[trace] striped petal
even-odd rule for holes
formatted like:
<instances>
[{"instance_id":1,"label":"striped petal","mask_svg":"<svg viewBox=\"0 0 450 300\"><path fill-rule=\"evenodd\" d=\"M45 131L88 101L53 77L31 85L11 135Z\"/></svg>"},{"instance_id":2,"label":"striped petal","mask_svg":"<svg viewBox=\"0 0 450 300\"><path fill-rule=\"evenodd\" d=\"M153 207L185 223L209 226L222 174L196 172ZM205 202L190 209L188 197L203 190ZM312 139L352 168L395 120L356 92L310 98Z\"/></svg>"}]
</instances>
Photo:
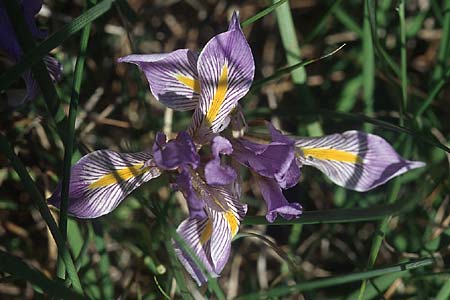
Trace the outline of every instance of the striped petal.
<instances>
[{"instance_id":1,"label":"striped petal","mask_svg":"<svg viewBox=\"0 0 450 300\"><path fill-rule=\"evenodd\" d=\"M193 215L182 223L178 229L180 235L190 247L204 265L205 268L211 276L216 277L221 273L230 255L231 241L238 231L240 223L244 217L247 210L247 205L239 203L239 193L235 188L239 186L232 184L225 186L214 187L206 184L200 177L200 176L191 170L191 172L185 171L184 173L185 179L189 178L188 189L186 193L186 187L179 184L179 188L183 191L183 194L189 196L188 201L190 209L193 207L198 207L200 204L193 205L192 201L200 201L207 216L202 216L197 214ZM186 252L182 250L180 246L175 243L176 250L181 262L199 285L207 281L207 277L195 263Z\"/></svg>"},{"instance_id":2,"label":"striped petal","mask_svg":"<svg viewBox=\"0 0 450 300\"><path fill-rule=\"evenodd\" d=\"M297 138L296 144L297 150L297 157L303 164L312 166L317 168L327 175L333 182L346 188L362 192L367 191L385 183L394 177L413 169L425 166L423 162L405 160L395 152L391 145L382 138L378 136L358 131L348 131L341 134L334 134L322 137L306 138Z\"/></svg>"},{"instance_id":3,"label":"striped petal","mask_svg":"<svg viewBox=\"0 0 450 300\"><path fill-rule=\"evenodd\" d=\"M205 240L205 237L211 234L212 229L210 220L206 218L190 217L182 222L177 229L177 232L201 263L203 268L208 272L209 276L214 278L220 275L214 271L210 254L210 244L209 240ZM196 281L199 286L207 282L207 277L200 266L196 263L194 258L177 243L173 242L176 255L186 270L192 277Z\"/></svg>"},{"instance_id":4,"label":"striped petal","mask_svg":"<svg viewBox=\"0 0 450 300\"><path fill-rule=\"evenodd\" d=\"M199 106L194 113L193 120L191 127L191 133L197 130L196 136L201 140L213 133L217 133L226 128L229 122L228 116L241 98L247 93L253 80L255 67L251 50L240 27L237 14L234 12L231 22L230 27L228 31L217 35L210 40L200 54L197 65L201 89Z\"/></svg>"},{"instance_id":5,"label":"striped petal","mask_svg":"<svg viewBox=\"0 0 450 300\"><path fill-rule=\"evenodd\" d=\"M138 55L130 55L125 57L119 58L119 62L135 63L143 71L148 81L151 91L155 98L165 105L176 110L184 111L194 109L198 104L200 89L197 72L197 61L198 55L194 52L187 49L181 49L170 53L164 54Z\"/></svg>"},{"instance_id":6,"label":"striped petal","mask_svg":"<svg viewBox=\"0 0 450 300\"><path fill-rule=\"evenodd\" d=\"M160 175L160 170L151 164L152 157L149 152L142 152L130 154L120 153L107 150L100 150L89 154L80 159L71 169L71 175L69 187L69 203L68 210L69 214L79 218L95 218L101 216L110 212L117 207L124 198L143 183ZM48 202L56 207L60 207L61 195L61 185L60 183Z\"/></svg>"}]
</instances>

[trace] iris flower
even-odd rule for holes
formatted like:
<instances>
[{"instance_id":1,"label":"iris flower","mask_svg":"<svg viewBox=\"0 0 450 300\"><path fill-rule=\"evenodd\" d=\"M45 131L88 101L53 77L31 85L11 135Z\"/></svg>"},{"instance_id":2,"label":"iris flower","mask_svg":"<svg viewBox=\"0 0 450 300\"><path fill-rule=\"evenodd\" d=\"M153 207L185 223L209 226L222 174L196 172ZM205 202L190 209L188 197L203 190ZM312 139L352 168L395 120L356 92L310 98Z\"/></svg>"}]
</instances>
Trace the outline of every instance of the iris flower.
<instances>
[{"instance_id":1,"label":"iris flower","mask_svg":"<svg viewBox=\"0 0 450 300\"><path fill-rule=\"evenodd\" d=\"M0 0L0 60L5 66L9 67L20 61L23 55L23 51L21 47L16 34L10 20L3 2L8 0ZM13 107L17 107L36 98L39 92L39 88L37 83L32 74L31 70L27 69L22 75L22 79L25 84L25 90L21 89L11 89L6 92L8 104ZM46 31L41 30L36 27L35 16L40 10L42 6L42 0L23 0L22 3L23 14L28 27L34 39L42 40L48 35ZM45 56L44 62L54 83L60 80L62 72L62 66L56 59L50 56Z\"/></svg>"},{"instance_id":2,"label":"iris flower","mask_svg":"<svg viewBox=\"0 0 450 300\"><path fill-rule=\"evenodd\" d=\"M254 61L251 50L240 27L238 16L234 13L227 31L213 37L199 54L185 48L167 54L134 55L125 56L118 61L136 64L145 73L152 94L163 104L176 110L194 110L191 124L186 132L181 132L171 141L162 133L157 134L151 150L138 153L124 154L106 150L99 150L85 156L72 167L69 191L69 214L79 218L95 218L111 212L130 193L142 184L168 171L175 175L175 185L183 194L188 204L189 216L177 228L178 233L205 268L200 268L180 244L173 242L177 256L187 271L200 285L207 281L208 276L215 277L219 276L229 258L232 239L237 233L248 207L240 202L240 167L248 168L255 178L267 206L266 220L273 222L278 215L287 219L298 218L303 210L299 203L288 203L281 190L291 188L299 182L301 166L312 165L322 171L334 182L342 186L359 191L369 190L408 170L420 167L424 163L407 161L400 157L387 142L377 136L356 131L315 138L295 138L284 135L270 123L263 123L268 133L262 138L250 134L238 102L249 91L254 75ZM48 202L59 207L61 189L60 184Z\"/></svg>"}]
</instances>

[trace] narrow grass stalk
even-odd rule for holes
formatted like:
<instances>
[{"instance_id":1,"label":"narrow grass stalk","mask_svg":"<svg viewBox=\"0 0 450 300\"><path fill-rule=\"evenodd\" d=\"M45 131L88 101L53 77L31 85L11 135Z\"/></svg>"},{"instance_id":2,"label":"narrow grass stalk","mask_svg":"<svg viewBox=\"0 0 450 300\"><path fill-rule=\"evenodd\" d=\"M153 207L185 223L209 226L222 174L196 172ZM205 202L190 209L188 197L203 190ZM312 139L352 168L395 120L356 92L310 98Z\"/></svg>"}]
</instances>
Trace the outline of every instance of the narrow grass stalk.
<instances>
[{"instance_id":1,"label":"narrow grass stalk","mask_svg":"<svg viewBox=\"0 0 450 300\"><path fill-rule=\"evenodd\" d=\"M450 295L450 279L448 279L445 283L440 289L437 294L435 299L449 299Z\"/></svg>"},{"instance_id":2,"label":"narrow grass stalk","mask_svg":"<svg viewBox=\"0 0 450 300\"><path fill-rule=\"evenodd\" d=\"M301 53L290 7L289 2L286 2L277 9L276 12L278 26L286 56L287 62L290 65L301 63ZM305 67L299 67L290 72L294 85L296 86L297 94L302 97L304 107L308 107L312 109L315 106L306 84L307 78ZM306 125L307 133L312 136L323 135L323 132L320 124L317 120ZM277 3L277 0L273 0L273 3Z\"/></svg>"},{"instance_id":3,"label":"narrow grass stalk","mask_svg":"<svg viewBox=\"0 0 450 300\"><path fill-rule=\"evenodd\" d=\"M66 267L69 278L75 290L81 293L82 289L81 284L72 259L55 221L45 201L38 190L28 172L9 144L6 138L3 134L0 134L0 150L10 161L20 178L22 183L37 207L38 207L40 213L47 225L57 245L59 255L60 255Z\"/></svg>"},{"instance_id":4,"label":"narrow grass stalk","mask_svg":"<svg viewBox=\"0 0 450 300\"><path fill-rule=\"evenodd\" d=\"M375 13L375 5L373 0L366 0L364 5L368 7L366 11L368 14L367 16L369 21L371 34L374 48L376 51L377 55L379 55L383 62L388 66L391 71L395 76L400 77L399 67L382 46L378 38L377 31L377 25Z\"/></svg>"},{"instance_id":5,"label":"narrow grass stalk","mask_svg":"<svg viewBox=\"0 0 450 300\"><path fill-rule=\"evenodd\" d=\"M448 60L450 48L450 0L442 0L442 6L441 10L444 14L443 16L442 33L438 53L436 65L433 71L431 84L435 85L445 74L445 70L448 65Z\"/></svg>"},{"instance_id":6,"label":"narrow grass stalk","mask_svg":"<svg viewBox=\"0 0 450 300\"><path fill-rule=\"evenodd\" d=\"M296 70L296 69L303 68L309 65L318 61L329 57L333 55L342 49L345 45L345 43L334 50L318 58L306 61L303 61L287 67L282 68L278 70L273 74L264 78L258 80L253 84L251 88L251 92L254 92L266 84L271 81L276 80Z\"/></svg>"},{"instance_id":7,"label":"narrow grass stalk","mask_svg":"<svg viewBox=\"0 0 450 300\"><path fill-rule=\"evenodd\" d=\"M286 53L286 58L289 65L293 65L298 63L301 61L300 56L301 56L300 47L298 43L297 37L289 4L289 2L285 2L276 10L276 14L277 18L278 26L282 40L283 45ZM304 84L306 81L306 72L303 66L291 71L292 81L296 84ZM275 4L282 1L274 0L273 1Z\"/></svg>"},{"instance_id":8,"label":"narrow grass stalk","mask_svg":"<svg viewBox=\"0 0 450 300\"><path fill-rule=\"evenodd\" d=\"M371 30L370 18L369 13L370 8L369 1L365 1L364 4L363 34L362 39L362 59L363 89L363 97L365 105L364 110L366 115L373 116L373 98L375 82L375 67L374 48ZM365 129L370 132L373 128L370 126L365 126Z\"/></svg>"},{"instance_id":9,"label":"narrow grass stalk","mask_svg":"<svg viewBox=\"0 0 450 300\"><path fill-rule=\"evenodd\" d=\"M409 210L414 203L409 203L408 201L404 201L393 204L382 205L368 208L357 208L337 209L310 211L306 211L302 214L301 218L289 220L281 219L276 219L274 222L270 223L262 216L248 216L243 220L243 224L248 225L275 225L310 224L322 224L345 223L369 221L378 220L390 215L399 215Z\"/></svg>"},{"instance_id":10,"label":"narrow grass stalk","mask_svg":"<svg viewBox=\"0 0 450 300\"><path fill-rule=\"evenodd\" d=\"M363 35L363 32L361 28L353 19L347 12L347 11L343 9L339 4L334 10L333 13L336 18L349 30L357 34L360 39Z\"/></svg>"},{"instance_id":11,"label":"narrow grass stalk","mask_svg":"<svg viewBox=\"0 0 450 300\"><path fill-rule=\"evenodd\" d=\"M355 272L350 274L331 277L309 281L294 285L273 288L268 291L255 293L236 298L236 300L257 299L264 299L284 296L285 295L321 289L333 286L340 285L356 281L373 278L384 275L398 272L402 272L431 265L433 263L433 259L429 258L423 258L412 262L399 264L394 266L382 268L361 272Z\"/></svg>"},{"instance_id":12,"label":"narrow grass stalk","mask_svg":"<svg viewBox=\"0 0 450 300\"><path fill-rule=\"evenodd\" d=\"M67 216L69 197L68 198L69 192L71 164L73 152L75 136L75 124L78 106L81 84L83 77L84 66L91 25L90 23L84 27L81 38L80 45L80 52L77 59L75 67L73 84L68 117L67 132L65 142L65 146L63 170L61 196L59 226L63 240L67 240ZM58 264L57 272L59 277L65 279L64 271L60 264Z\"/></svg>"},{"instance_id":13,"label":"narrow grass stalk","mask_svg":"<svg viewBox=\"0 0 450 300\"><path fill-rule=\"evenodd\" d=\"M379 252L383 241L388 230L389 221L391 220L392 215L388 215L381 221L376 234L372 241L371 251L370 249L369 258L366 267L367 269L371 269L374 265ZM401 186L400 179L395 179L389 192L388 201L389 204L395 203L398 198L398 196ZM358 300L363 300L365 295L365 291L367 286L367 280L364 280L361 284ZM410 147L408 148L406 152L410 152ZM400 138L405 138L405 135Z\"/></svg>"},{"instance_id":14,"label":"narrow grass stalk","mask_svg":"<svg viewBox=\"0 0 450 300\"><path fill-rule=\"evenodd\" d=\"M0 250L0 272L12 274L14 278L24 280L38 287L48 295L65 299L70 300L72 299L77 300L86 298L80 293L72 290L66 287L60 282L53 281L48 278L42 273L27 265L22 259ZM40 298L37 295L36 298Z\"/></svg>"},{"instance_id":15,"label":"narrow grass stalk","mask_svg":"<svg viewBox=\"0 0 450 300\"><path fill-rule=\"evenodd\" d=\"M405 114L407 110L408 97L407 92L407 86L408 82L407 75L407 61L406 40L406 36L405 13L405 5L404 0L401 0L399 4L398 9L400 28L400 35L401 67L401 83L402 99L399 106L400 120L400 125L404 125Z\"/></svg>"},{"instance_id":16,"label":"narrow grass stalk","mask_svg":"<svg viewBox=\"0 0 450 300\"><path fill-rule=\"evenodd\" d=\"M106 300L110 300L115 299L114 294L114 287L110 277L109 268L110 270L110 262L104 239L103 232L101 224L98 220L93 220L92 224L94 233L94 239L97 252L100 256L99 265L100 288L102 297L102 299Z\"/></svg>"},{"instance_id":17,"label":"narrow grass stalk","mask_svg":"<svg viewBox=\"0 0 450 300\"><path fill-rule=\"evenodd\" d=\"M275 3L274 3L268 7L251 17L242 22L241 21L241 26L244 27L245 27L264 17L269 14L281 5L287 1L288 0L281 0Z\"/></svg>"},{"instance_id":18,"label":"narrow grass stalk","mask_svg":"<svg viewBox=\"0 0 450 300\"><path fill-rule=\"evenodd\" d=\"M340 4L343 0L335 0L333 3L327 10L320 18L317 23L313 26L313 30L308 34L304 40L304 44L309 44L312 40L316 38L323 29L324 28L329 17Z\"/></svg>"},{"instance_id":19,"label":"narrow grass stalk","mask_svg":"<svg viewBox=\"0 0 450 300\"><path fill-rule=\"evenodd\" d=\"M444 76L437 82L429 94L429 95L426 99L422 104L416 114L416 118L420 118L423 114L428 108L436 97L445 85L450 77L450 66L446 71Z\"/></svg>"}]
</instances>

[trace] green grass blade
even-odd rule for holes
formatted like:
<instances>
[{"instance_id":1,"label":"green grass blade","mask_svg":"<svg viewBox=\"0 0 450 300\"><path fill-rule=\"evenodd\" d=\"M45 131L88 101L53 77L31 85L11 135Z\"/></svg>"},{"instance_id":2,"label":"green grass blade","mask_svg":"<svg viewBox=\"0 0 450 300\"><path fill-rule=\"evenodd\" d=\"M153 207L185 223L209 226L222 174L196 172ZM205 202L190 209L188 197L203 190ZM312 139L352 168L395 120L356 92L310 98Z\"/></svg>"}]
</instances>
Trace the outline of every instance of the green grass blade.
<instances>
[{"instance_id":1,"label":"green grass blade","mask_svg":"<svg viewBox=\"0 0 450 300\"><path fill-rule=\"evenodd\" d=\"M391 71L395 76L400 77L400 69L399 67L382 46L379 39L378 39L376 19L375 12L376 11L374 1L372 0L365 0L365 6L367 6L368 19L370 23L370 30L373 42L372 43L377 55L381 57L382 61L388 66ZM366 35L366 33L363 34Z\"/></svg>"},{"instance_id":2,"label":"green grass blade","mask_svg":"<svg viewBox=\"0 0 450 300\"><path fill-rule=\"evenodd\" d=\"M50 36L36 47L29 51L25 51L25 54L20 62L6 71L0 78L0 91L4 90L17 80L26 69L30 68L35 63L41 59L53 49L60 45L69 38L99 17L108 11L111 7L113 0L104 0L99 3L72 21Z\"/></svg>"},{"instance_id":3,"label":"green grass blade","mask_svg":"<svg viewBox=\"0 0 450 300\"><path fill-rule=\"evenodd\" d=\"M356 21L355 22L351 16L339 5L334 9L334 11L333 12L336 18L349 30L357 34L359 38L363 36L363 31Z\"/></svg>"},{"instance_id":4,"label":"green grass blade","mask_svg":"<svg viewBox=\"0 0 450 300\"><path fill-rule=\"evenodd\" d=\"M48 279L44 274L29 266L19 258L1 250L0 251L0 272L4 273L8 273L14 276L15 279L25 280L30 283L37 286L48 295L70 300L71 299L77 300L82 299L86 299L86 297L68 288L61 282Z\"/></svg>"},{"instance_id":5,"label":"green grass blade","mask_svg":"<svg viewBox=\"0 0 450 300\"><path fill-rule=\"evenodd\" d=\"M298 43L297 37L290 9L289 2L284 2L276 11L277 21L283 45L286 53L286 57L288 65L293 65L298 63L302 60L300 58L301 56L300 47ZM296 84L304 84L306 81L306 72L304 67L299 67L291 71L292 81ZM274 4L275 4L281 1L273 0Z\"/></svg>"},{"instance_id":6,"label":"green grass blade","mask_svg":"<svg viewBox=\"0 0 450 300\"><path fill-rule=\"evenodd\" d=\"M321 60L329 57L333 55L342 49L345 45L346 44L343 44L336 49L316 59L309 60L307 61L303 61L287 67L279 69L273 74L264 78L255 81L251 88L251 92L254 92L269 82L272 81L276 80L294 71L299 68L303 68L311 64Z\"/></svg>"},{"instance_id":7,"label":"green grass blade","mask_svg":"<svg viewBox=\"0 0 450 300\"><path fill-rule=\"evenodd\" d=\"M448 68L445 73L445 74L435 85L429 94L429 95L422 104L418 110L416 114L416 118L420 118L423 114L428 108L448 81L450 77L450 68Z\"/></svg>"},{"instance_id":8,"label":"green grass blade","mask_svg":"<svg viewBox=\"0 0 450 300\"><path fill-rule=\"evenodd\" d=\"M436 65L433 71L432 78L432 83L434 84L438 82L444 75L445 71L448 66L448 60L450 48L450 0L444 0L441 5L442 5L441 11L444 13L443 18L442 34L441 36Z\"/></svg>"},{"instance_id":9,"label":"green grass blade","mask_svg":"<svg viewBox=\"0 0 450 300\"><path fill-rule=\"evenodd\" d=\"M301 63L301 53L290 7L289 2L286 2L278 8L276 12L278 27L281 37L288 65L292 65ZM314 107L314 102L306 84L307 77L305 68L302 66L291 71L292 81L296 87L298 97L302 97L304 107ZM322 135L323 132L319 122L316 121L311 123L307 124L307 130L309 135ZM277 3L277 0L273 0L273 3Z\"/></svg>"},{"instance_id":10,"label":"green grass blade","mask_svg":"<svg viewBox=\"0 0 450 300\"><path fill-rule=\"evenodd\" d=\"M407 278L411 277L411 273L401 272L395 272L390 274L379 277L374 279L370 279L370 284L368 284L363 297L364 300L369 300L374 298L380 296L379 291L384 291L389 288L396 279L401 278ZM358 299L359 290L356 290L344 299ZM379 299L381 298L376 298Z\"/></svg>"},{"instance_id":11,"label":"green grass blade","mask_svg":"<svg viewBox=\"0 0 450 300\"><path fill-rule=\"evenodd\" d=\"M4 154L9 160L20 177L22 183L37 207L38 207L39 211L46 223L57 245L58 251L66 267L69 278L70 279L75 290L81 293L82 289L81 284L72 259L61 235L57 225L45 201L38 190L25 167L15 153L4 135L0 133L0 152Z\"/></svg>"},{"instance_id":12,"label":"green grass blade","mask_svg":"<svg viewBox=\"0 0 450 300\"><path fill-rule=\"evenodd\" d=\"M407 89L408 82L407 75L407 64L406 41L406 37L405 14L405 4L403 0L401 0L399 4L398 9L400 28L400 47L401 55L401 86L402 98L400 102L399 108L400 118L400 125L404 125L404 120L407 109L408 100Z\"/></svg>"},{"instance_id":13,"label":"green grass blade","mask_svg":"<svg viewBox=\"0 0 450 300\"><path fill-rule=\"evenodd\" d=\"M370 7L367 0L364 3L363 36L362 37L362 73L363 81L362 79L363 89L363 99L365 104L364 109L365 114L371 116L373 115L373 110L375 79L375 65L374 48L373 41L371 33L371 27L369 13ZM371 131L372 128L370 126L366 126L366 131Z\"/></svg>"},{"instance_id":14,"label":"green grass blade","mask_svg":"<svg viewBox=\"0 0 450 300\"><path fill-rule=\"evenodd\" d=\"M449 299L450 293L450 280L449 278L441 288L436 296L435 300L436 299Z\"/></svg>"},{"instance_id":15,"label":"green grass blade","mask_svg":"<svg viewBox=\"0 0 450 300\"><path fill-rule=\"evenodd\" d=\"M358 222L378 220L390 215L398 215L404 213L408 210L415 204L404 200L404 202L400 203L381 205L368 208L357 208L335 209L325 210L307 211L303 212L302 216L297 219L287 220L279 218L272 223L270 223L262 216L248 216L243 220L243 224L250 225L279 225L302 224L324 224L341 223Z\"/></svg>"},{"instance_id":16,"label":"green grass blade","mask_svg":"<svg viewBox=\"0 0 450 300\"><path fill-rule=\"evenodd\" d=\"M318 22L313 26L313 30L306 36L304 43L307 44L309 43L318 36L325 26L327 21L328 21L329 16L333 14L335 10L340 4L343 0L335 0L333 3L327 10L320 18Z\"/></svg>"},{"instance_id":17,"label":"green grass blade","mask_svg":"<svg viewBox=\"0 0 450 300\"><path fill-rule=\"evenodd\" d=\"M303 292L321 289L329 287L372 278L393 273L406 271L427 266L433 264L433 259L429 258L423 258L414 262L404 263L389 267L382 268L361 272L355 272L350 274L331 277L309 281L293 285L273 288L268 291L255 293L236 298L236 300L257 299L264 299L272 297L281 297L290 294L298 294L299 292Z\"/></svg>"},{"instance_id":18,"label":"green grass blade","mask_svg":"<svg viewBox=\"0 0 450 300\"><path fill-rule=\"evenodd\" d=\"M244 27L245 27L264 17L269 14L281 5L287 1L288 0L281 0L271 5L253 16L242 22L241 21L241 26Z\"/></svg>"},{"instance_id":19,"label":"green grass blade","mask_svg":"<svg viewBox=\"0 0 450 300\"><path fill-rule=\"evenodd\" d=\"M115 299L114 294L114 287L110 277L110 263L108 253L106 249L102 227L100 222L93 220L92 224L93 226L95 246L100 257L99 266L99 276L100 280L99 281L102 297L101 299L110 300Z\"/></svg>"},{"instance_id":20,"label":"green grass blade","mask_svg":"<svg viewBox=\"0 0 450 300\"><path fill-rule=\"evenodd\" d=\"M388 229L389 222L391 219L391 215L384 217L380 223L378 227L377 233L373 239L371 249L369 255L369 257L366 268L369 269L373 268L374 265L383 241L385 237L386 233ZM389 193L389 197L388 202L393 203L397 197L398 193L400 189L400 182L397 178L393 183L393 187ZM365 296L365 291L368 283L366 279L361 284L358 300L363 300Z\"/></svg>"},{"instance_id":21,"label":"green grass blade","mask_svg":"<svg viewBox=\"0 0 450 300\"><path fill-rule=\"evenodd\" d=\"M74 78L68 116L67 133L65 136L65 146L63 168L60 211L59 226L63 240L67 240L67 215L69 200L69 189L71 172L73 149L74 149L75 131L75 124L78 106L81 84L83 77L84 66L86 55L86 51L89 39L91 25L89 22L83 29L81 37L79 54L75 65ZM64 278L64 271L60 264L58 266L57 271L59 278Z\"/></svg>"}]
</instances>

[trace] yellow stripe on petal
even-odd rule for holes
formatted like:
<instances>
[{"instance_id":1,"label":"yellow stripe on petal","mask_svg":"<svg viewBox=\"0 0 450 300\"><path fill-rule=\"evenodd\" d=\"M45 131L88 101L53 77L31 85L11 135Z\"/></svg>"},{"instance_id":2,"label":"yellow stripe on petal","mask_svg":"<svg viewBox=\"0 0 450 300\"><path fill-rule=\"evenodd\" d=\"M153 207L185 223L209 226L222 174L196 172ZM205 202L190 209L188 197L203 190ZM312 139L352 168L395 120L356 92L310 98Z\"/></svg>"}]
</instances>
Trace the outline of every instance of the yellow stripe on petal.
<instances>
[{"instance_id":1,"label":"yellow stripe on petal","mask_svg":"<svg viewBox=\"0 0 450 300\"><path fill-rule=\"evenodd\" d=\"M199 94L200 92L200 82L197 80L187 76L181 74L177 74L175 77L178 81L187 87L191 89L195 92Z\"/></svg>"},{"instance_id":2,"label":"yellow stripe on petal","mask_svg":"<svg viewBox=\"0 0 450 300\"><path fill-rule=\"evenodd\" d=\"M144 164L142 163L128 167L112 171L112 172L105 175L101 177L97 180L92 183L87 187L91 189L108 186L113 184L117 184L123 181L125 181L143 174L151 168L149 167L142 168Z\"/></svg>"},{"instance_id":3,"label":"yellow stripe on petal","mask_svg":"<svg viewBox=\"0 0 450 300\"><path fill-rule=\"evenodd\" d=\"M212 233L212 223L210 219L208 219L206 224L205 227L201 233L200 238L200 242L202 245L206 243L211 237Z\"/></svg>"},{"instance_id":4,"label":"yellow stripe on petal","mask_svg":"<svg viewBox=\"0 0 450 300\"><path fill-rule=\"evenodd\" d=\"M332 160L342 162L347 162L356 164L357 163L362 163L362 158L355 154L348 152L340 150L333 149L319 148L302 148L303 154L304 152L305 157L312 157L321 160Z\"/></svg>"},{"instance_id":5,"label":"yellow stripe on petal","mask_svg":"<svg viewBox=\"0 0 450 300\"><path fill-rule=\"evenodd\" d=\"M228 70L227 65L224 65L222 69L217 88L214 96L212 100L211 106L210 106L206 116L206 120L208 124L212 124L212 123L217 116L225 98L227 92L228 86Z\"/></svg>"},{"instance_id":6,"label":"yellow stripe on petal","mask_svg":"<svg viewBox=\"0 0 450 300\"><path fill-rule=\"evenodd\" d=\"M225 217L227 221L230 226L231 233L232 237L234 237L238 231L239 225L238 221L235 216L231 211L227 211L225 214Z\"/></svg>"}]
</instances>

